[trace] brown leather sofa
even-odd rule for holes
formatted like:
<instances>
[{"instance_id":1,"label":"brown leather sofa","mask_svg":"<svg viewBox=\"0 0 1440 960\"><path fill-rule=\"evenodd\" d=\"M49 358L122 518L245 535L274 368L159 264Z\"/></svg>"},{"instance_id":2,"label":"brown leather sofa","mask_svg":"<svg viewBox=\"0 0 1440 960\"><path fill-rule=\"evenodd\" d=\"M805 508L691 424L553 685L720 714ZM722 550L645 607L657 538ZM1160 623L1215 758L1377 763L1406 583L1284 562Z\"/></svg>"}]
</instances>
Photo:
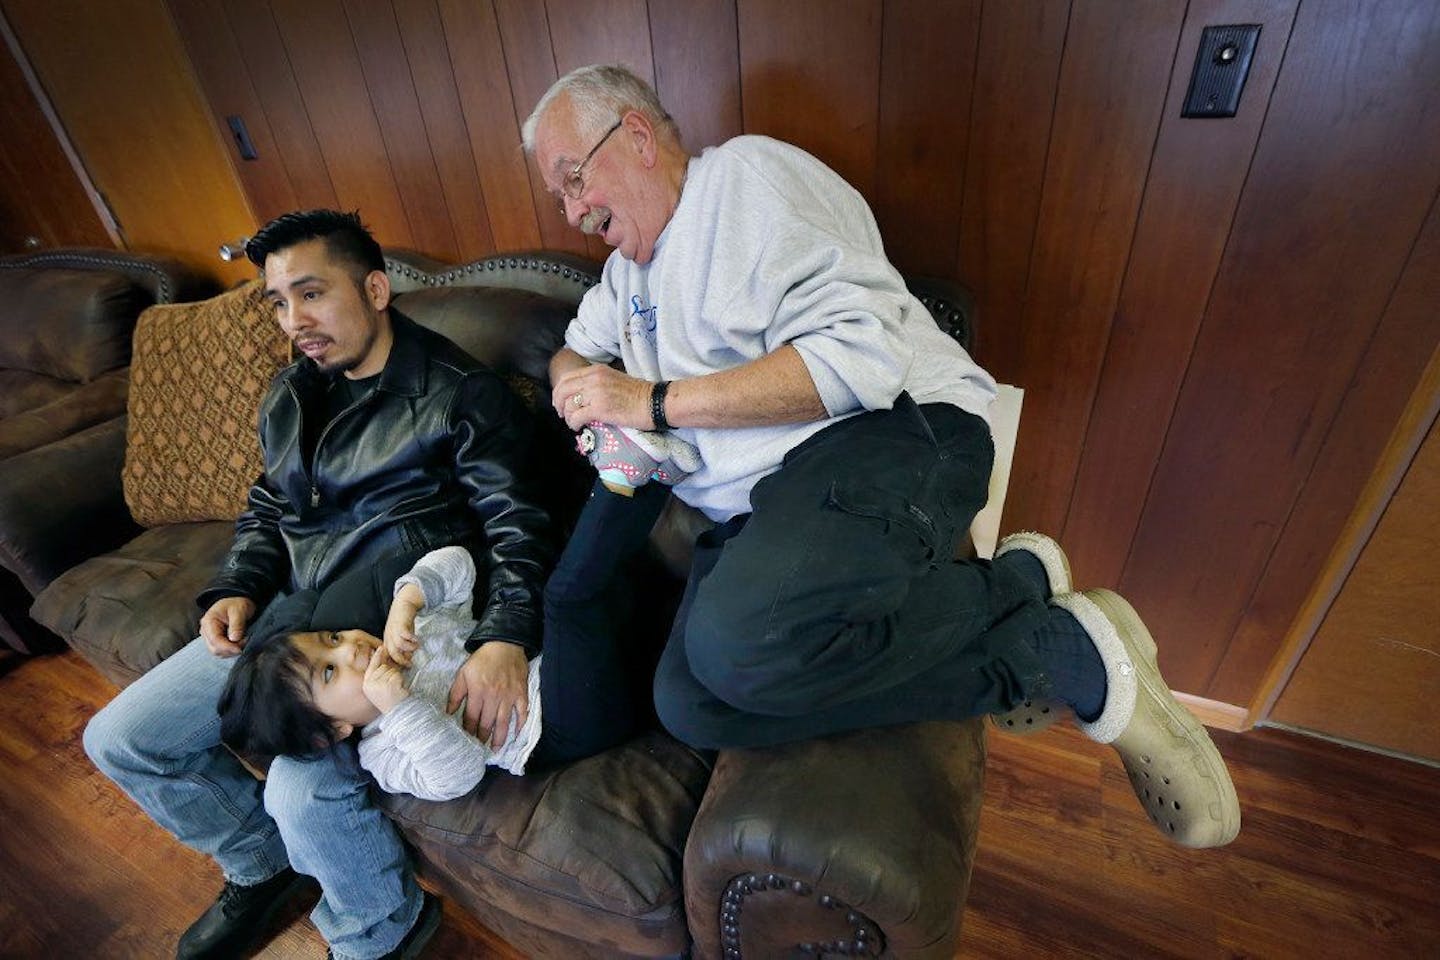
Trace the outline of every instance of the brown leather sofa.
<instances>
[{"instance_id":1,"label":"brown leather sofa","mask_svg":"<svg viewBox=\"0 0 1440 960\"><path fill-rule=\"evenodd\" d=\"M953 957L976 841L985 751L982 725L914 724L765 750L698 753L658 730L546 776L490 774L471 795L441 804L398 795L380 800L414 848L423 877L528 956L552 958L866 956ZM36 599L34 617L65 638L119 685L128 682L195 635L199 613L192 598L218 563L232 534L227 522L157 527L56 577ZM497 257L455 268L392 252L389 267L398 309L453 338L544 404L546 365L579 298L596 279L592 263L551 255ZM703 518L673 500L653 533L653 570L646 574L659 610L674 596ZM90 484L118 486L124 432L92 432L92 448L67 460ZM588 485L586 468L557 419L552 421L555 495L572 499ZM939 317L963 334L968 318L959 294L921 291ZM0 462L0 504L11 494L13 478Z\"/></svg>"},{"instance_id":2,"label":"brown leather sofa","mask_svg":"<svg viewBox=\"0 0 1440 960\"><path fill-rule=\"evenodd\" d=\"M218 285L171 259L96 249L59 249L0 259L0 461L22 455L114 419L125 411L131 336L138 315L149 305L195 299L216 293ZM68 548L48 555L51 567L34 567L16 553L24 542L13 524L24 524L23 516L0 516L0 633L0 639L25 652L44 645L47 637L25 614L33 596L55 574L85 558L85 550L103 550L118 543L123 531L105 536L66 536ZM45 492L45 477L34 474L36 498ZM17 504L28 512L44 500Z\"/></svg>"}]
</instances>

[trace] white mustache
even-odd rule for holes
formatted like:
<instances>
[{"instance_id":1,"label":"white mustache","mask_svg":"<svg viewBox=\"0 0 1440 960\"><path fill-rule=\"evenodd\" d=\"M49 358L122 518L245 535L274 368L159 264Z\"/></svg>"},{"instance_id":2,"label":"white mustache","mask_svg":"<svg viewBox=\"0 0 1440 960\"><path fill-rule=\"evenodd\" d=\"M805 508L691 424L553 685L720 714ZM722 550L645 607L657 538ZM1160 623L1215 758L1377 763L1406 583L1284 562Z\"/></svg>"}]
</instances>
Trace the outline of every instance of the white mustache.
<instances>
[{"instance_id":1,"label":"white mustache","mask_svg":"<svg viewBox=\"0 0 1440 960\"><path fill-rule=\"evenodd\" d=\"M583 233L590 235L598 233L601 225L612 216L608 208L592 208L581 220L579 226Z\"/></svg>"}]
</instances>

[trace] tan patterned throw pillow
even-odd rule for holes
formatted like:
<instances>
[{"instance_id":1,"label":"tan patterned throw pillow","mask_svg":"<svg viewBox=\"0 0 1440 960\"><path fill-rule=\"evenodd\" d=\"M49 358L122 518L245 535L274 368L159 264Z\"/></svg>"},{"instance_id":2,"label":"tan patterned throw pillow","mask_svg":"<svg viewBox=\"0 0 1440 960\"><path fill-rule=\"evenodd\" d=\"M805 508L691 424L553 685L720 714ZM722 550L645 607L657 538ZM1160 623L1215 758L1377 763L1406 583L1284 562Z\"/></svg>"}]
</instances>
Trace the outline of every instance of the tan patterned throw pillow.
<instances>
[{"instance_id":1,"label":"tan patterned throw pillow","mask_svg":"<svg viewBox=\"0 0 1440 960\"><path fill-rule=\"evenodd\" d=\"M261 296L262 284L256 280L204 302L153 306L142 313L135 329L128 404L127 448L123 473L125 499L137 523L148 527L177 522L234 519L245 505L247 491L262 469L256 429L258 407L273 376L290 361L289 344Z\"/></svg>"}]
</instances>

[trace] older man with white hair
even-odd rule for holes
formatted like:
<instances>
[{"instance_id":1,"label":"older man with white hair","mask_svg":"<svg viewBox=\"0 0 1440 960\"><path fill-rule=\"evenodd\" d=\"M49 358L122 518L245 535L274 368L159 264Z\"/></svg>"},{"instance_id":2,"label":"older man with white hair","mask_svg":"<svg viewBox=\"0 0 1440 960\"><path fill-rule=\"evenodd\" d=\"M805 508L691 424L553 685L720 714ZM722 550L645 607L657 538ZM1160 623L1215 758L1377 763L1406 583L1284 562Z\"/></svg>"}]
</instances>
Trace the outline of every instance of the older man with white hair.
<instances>
[{"instance_id":1,"label":"older man with white hair","mask_svg":"<svg viewBox=\"0 0 1440 960\"><path fill-rule=\"evenodd\" d=\"M717 524L697 540L690 579L653 687L659 716L675 736L698 747L756 747L872 726L1008 712L1037 699L1054 698L1073 708L1082 731L1117 750L1151 819L1174 841L1197 847L1227 844L1239 831L1239 804L1225 766L1202 726L1174 699L1158 671L1153 640L1130 604L1109 591L1072 592L1068 562L1057 543L1037 533L1007 537L993 562L950 559L985 498L994 451L987 418L996 383L935 322L889 263L868 204L845 181L808 153L767 137L742 136L692 157L650 85L621 67L590 66L574 71L552 85L523 127L524 145L569 223L615 247L551 363L554 407L572 428L602 438L590 454L601 472L622 472L638 490L596 488L576 536L632 543L653 521L665 497L654 477ZM697 453L694 471L682 476L659 469L656 451L667 438ZM566 559L594 551L570 550L555 573L571 585L586 575Z\"/></svg>"}]
</instances>

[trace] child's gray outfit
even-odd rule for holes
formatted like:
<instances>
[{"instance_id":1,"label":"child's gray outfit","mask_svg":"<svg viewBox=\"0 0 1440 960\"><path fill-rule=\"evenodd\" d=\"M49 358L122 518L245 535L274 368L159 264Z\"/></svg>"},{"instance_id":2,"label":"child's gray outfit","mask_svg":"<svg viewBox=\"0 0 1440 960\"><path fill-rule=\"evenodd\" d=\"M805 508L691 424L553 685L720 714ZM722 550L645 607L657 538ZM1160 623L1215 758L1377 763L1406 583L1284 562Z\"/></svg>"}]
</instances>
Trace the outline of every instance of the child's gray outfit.
<instances>
[{"instance_id":1,"label":"child's gray outfit","mask_svg":"<svg viewBox=\"0 0 1440 960\"><path fill-rule=\"evenodd\" d=\"M425 597L425 606L416 616L414 633L420 642L405 673L410 696L362 729L359 751L360 763L386 792L411 794L428 800L446 800L466 794L480 782L487 766L497 766L513 774L522 774L541 732L540 656L530 661L528 682L529 712L523 727L516 729L516 717L512 714L508 739L498 751L462 729L463 708L450 715L444 711L456 674L469 656L463 645L476 624L470 608L476 568L468 551L453 545L426 554L393 587L396 594L405 584L415 584Z\"/></svg>"}]
</instances>

